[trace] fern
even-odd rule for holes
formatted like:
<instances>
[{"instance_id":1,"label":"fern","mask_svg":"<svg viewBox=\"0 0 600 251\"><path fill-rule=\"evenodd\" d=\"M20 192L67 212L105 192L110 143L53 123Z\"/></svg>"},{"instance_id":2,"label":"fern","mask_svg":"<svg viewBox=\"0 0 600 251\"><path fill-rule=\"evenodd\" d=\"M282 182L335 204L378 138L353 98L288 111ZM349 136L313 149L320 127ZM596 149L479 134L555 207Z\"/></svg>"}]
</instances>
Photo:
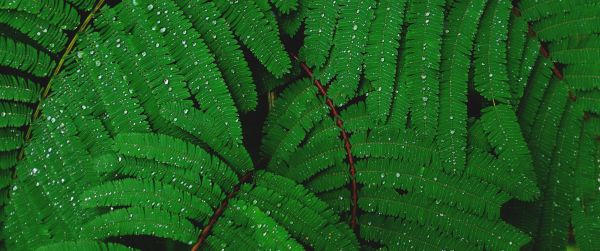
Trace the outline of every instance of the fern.
<instances>
[{"instance_id":1,"label":"fern","mask_svg":"<svg viewBox=\"0 0 600 251\"><path fill-rule=\"evenodd\" d=\"M106 241L119 236L155 236L191 245L200 237L208 247L216 248L245 246L244 242L254 239L258 248L299 248L303 245L317 247L329 246L354 248L358 245L349 230L322 204L303 202L311 194L298 188L282 194L277 185L287 182L286 188L297 186L290 180L262 172L254 172L254 185L241 185L253 168L246 150L240 145L242 139L238 113L225 82L213 60L214 56L193 26L191 21L174 1L125 1L112 8L104 7L91 29L81 35L76 51L66 57L65 69L55 78L56 84L53 94L44 104L43 119L33 125L33 138L22 162L17 168L17 179L12 187L11 202L7 207L12 212L6 220L7 247L11 249L60 248L119 248L113 244L98 247L95 241ZM288 221L288 211L295 211L298 204L303 206L305 215L313 215L310 220L295 216L303 226L299 228ZM323 235L330 238L305 238L308 229L323 228ZM237 239L226 233L232 230L251 239ZM21 217L39 209L38 217L28 220ZM272 207L285 203L283 211L271 214ZM212 212L225 210L228 203L230 209L219 217ZM23 119L29 120L28 112L24 111ZM268 233L272 238L267 240L262 237ZM77 173L79 166L87 171ZM198 49L186 51L187 46ZM27 237L34 232L37 238ZM196 124L201 117L204 124ZM92 88L82 88L84 83Z\"/></svg>"},{"instance_id":2,"label":"fern","mask_svg":"<svg viewBox=\"0 0 600 251\"><path fill-rule=\"evenodd\" d=\"M600 5L596 1L504 0L255 0L241 1L219 0L130 0L105 2L88 0L0 1L0 200L2 208L2 248L13 250L130 250L134 249L251 250L405 250L558 250L573 242L584 250L597 250L600 164L599 123L600 94L598 76Z\"/></svg>"},{"instance_id":3,"label":"fern","mask_svg":"<svg viewBox=\"0 0 600 251\"><path fill-rule=\"evenodd\" d=\"M529 22L530 28L535 34L527 39L542 42L536 65L528 79L529 85L519 108L520 122L526 130L525 137L533 154L535 167L538 179L543 188L541 201L531 204L515 205L513 210L518 210L523 207L535 208L535 214L527 221L520 221L519 224L536 236L535 249L553 249L564 248L569 231L575 232L575 242L583 249L595 250L598 246L586 239L598 231L583 219L590 220L598 215L594 208L597 199L592 194L598 194L598 182L588 179L580 179L584 172L587 177L596 177L599 169L591 163L599 157L593 153L598 143L596 135L588 130L596 126L598 102L584 98L593 96L597 89L597 81L591 77L598 68L595 63L587 64L596 49L595 25L587 26L596 22L591 16L599 7L596 2L584 1L574 1L567 3L549 3L544 5L530 1L521 1L520 6L524 19ZM577 61L572 57L578 55ZM583 55L584 50L590 52Z\"/></svg>"}]
</instances>

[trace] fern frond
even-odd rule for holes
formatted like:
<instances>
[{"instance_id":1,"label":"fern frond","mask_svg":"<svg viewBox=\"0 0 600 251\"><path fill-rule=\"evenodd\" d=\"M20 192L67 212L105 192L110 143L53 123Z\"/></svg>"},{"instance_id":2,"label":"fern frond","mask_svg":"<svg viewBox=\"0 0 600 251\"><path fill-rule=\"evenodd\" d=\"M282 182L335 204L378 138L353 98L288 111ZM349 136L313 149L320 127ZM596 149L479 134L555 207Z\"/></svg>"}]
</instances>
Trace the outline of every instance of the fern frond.
<instances>
[{"instance_id":1,"label":"fern frond","mask_svg":"<svg viewBox=\"0 0 600 251\"><path fill-rule=\"evenodd\" d=\"M220 18L220 14L214 3L201 1L191 1L186 5L178 1L176 3L186 15L191 16L190 20L195 28L202 36L211 52L215 55L215 61L222 74L224 79L228 86L239 110L243 112L253 110L257 104L257 96L255 88L252 82L252 76L247 62L243 60L244 56L238 43L234 36L228 23L222 18Z\"/></svg>"},{"instance_id":2,"label":"fern frond","mask_svg":"<svg viewBox=\"0 0 600 251\"><path fill-rule=\"evenodd\" d=\"M445 14L443 8L445 1L441 0L414 0L409 2L407 21L410 24L406 36L406 72L411 115L410 115L412 126L423 137L433 140L437 126L438 120L439 96L439 84L440 54L442 39L443 26Z\"/></svg>"},{"instance_id":3,"label":"fern frond","mask_svg":"<svg viewBox=\"0 0 600 251\"><path fill-rule=\"evenodd\" d=\"M375 241L384 245L387 250L397 250L395 249L405 250L478 250L475 246L471 245L465 240L461 240L455 239L450 236L435 234L431 233L438 233L435 228L418 224L404 220L398 220L391 217L386 217L370 214L368 214L361 218L361 236L365 239L371 241Z\"/></svg>"},{"instance_id":4,"label":"fern frond","mask_svg":"<svg viewBox=\"0 0 600 251\"><path fill-rule=\"evenodd\" d=\"M327 62L332 45L339 15L339 1L306 0L307 9L305 25L305 31L306 37L304 41L304 44L300 50L300 54L305 60L310 67L321 67Z\"/></svg>"},{"instance_id":5,"label":"fern frond","mask_svg":"<svg viewBox=\"0 0 600 251\"><path fill-rule=\"evenodd\" d=\"M541 41L555 41L572 36L591 34L596 33L600 31L597 25L600 21L600 5L595 4L591 5L580 5L569 8L569 12L565 14L552 16L537 22L534 26L534 30ZM573 25L577 25L575 29Z\"/></svg>"},{"instance_id":6,"label":"fern frond","mask_svg":"<svg viewBox=\"0 0 600 251\"><path fill-rule=\"evenodd\" d=\"M31 112L30 108L25 105L17 103L4 103L4 102L0 104L0 127L18 127L23 126L28 124L30 120L30 112Z\"/></svg>"},{"instance_id":7,"label":"fern frond","mask_svg":"<svg viewBox=\"0 0 600 251\"><path fill-rule=\"evenodd\" d=\"M36 41L41 46L53 53L59 53L67 42L67 36L63 32L63 30L56 25L48 22L48 21L35 15L26 12L10 10L2 10L0 13L0 23L5 24L10 27L21 32L31 39Z\"/></svg>"},{"instance_id":8,"label":"fern frond","mask_svg":"<svg viewBox=\"0 0 600 251\"><path fill-rule=\"evenodd\" d=\"M520 103L519 99L523 97L524 93L522 92L527 88L528 82L533 76L533 67L535 67L539 60L546 58L541 55L540 49L542 44L534 37L530 37L527 41L525 45L524 51L520 61L519 68L520 68L518 77L515 84L511 84L511 91L513 94L513 99L510 104L514 104L512 108L516 108L516 105Z\"/></svg>"},{"instance_id":9,"label":"fern frond","mask_svg":"<svg viewBox=\"0 0 600 251\"><path fill-rule=\"evenodd\" d=\"M280 224L288 229L293 236L304 236L300 241L316 249L321 249L325 250L341 248L346 249L355 249L358 245L350 230L344 225L338 223L338 217L330 210L326 204L321 201L307 190L287 179L267 173L260 173L255 187L252 191L241 189L244 193L240 198L247 198L272 217Z\"/></svg>"},{"instance_id":10,"label":"fern frond","mask_svg":"<svg viewBox=\"0 0 600 251\"><path fill-rule=\"evenodd\" d=\"M594 237L600 233L600 199L598 195L600 107L599 49L600 5L596 0L555 1L551 0L289 0L207 1L143 0L111 1L105 5L103 0L0 0L0 184L0 247L10 250L49 250L58 249L125 250L127 245L146 248L141 239L172 248L252 250L329 250L333 249L364 250L430 249L477 250L563 249L573 235L581 249L598 250Z\"/></svg>"},{"instance_id":11,"label":"fern frond","mask_svg":"<svg viewBox=\"0 0 600 251\"><path fill-rule=\"evenodd\" d=\"M446 105L440 105L439 110L438 136L436 140L439 144L440 157L443 162L442 166L446 172L461 173L465 166L466 160L466 139L467 129L466 125L467 115L467 109L466 104L467 100L468 72L474 39L477 31L478 23L487 2L483 0L465 1L455 3L448 17L450 29L445 33L441 49L442 58L440 79L439 102Z\"/></svg>"},{"instance_id":12,"label":"fern frond","mask_svg":"<svg viewBox=\"0 0 600 251\"><path fill-rule=\"evenodd\" d=\"M139 134L131 133L129 134L119 134L114 138L115 142L114 148L117 152L126 156L141 158L152 159L166 164L170 164L181 168L192 169L201 173L205 173L211 177L219 177L217 183L223 188L231 188L238 183L237 175L226 165L216 158L209 155L205 150L190 143L165 135ZM164 151L165 148L171 151Z\"/></svg>"},{"instance_id":13,"label":"fern frond","mask_svg":"<svg viewBox=\"0 0 600 251\"><path fill-rule=\"evenodd\" d=\"M530 49L526 51L528 52L535 48L539 48L539 46L529 47L532 41L537 41L537 39L528 36L528 23L520 16L516 15L514 9L509 18L508 32L507 37L507 63L508 81L511 88L511 92L513 95L513 102L518 103L523 94L523 90L527 84L521 84L524 82L521 78L521 65L525 65L529 69L528 67L532 67L537 57L531 57L525 53L526 49ZM525 77L529 77L528 73Z\"/></svg>"},{"instance_id":14,"label":"fern frond","mask_svg":"<svg viewBox=\"0 0 600 251\"><path fill-rule=\"evenodd\" d=\"M516 176L523 176L529 179L534 180L535 175L533 171L531 155L521 134L517 119L512 109L507 105L496 105L483 109L481 119L484 129L490 142L499 158L507 165L508 171Z\"/></svg>"},{"instance_id":15,"label":"fern frond","mask_svg":"<svg viewBox=\"0 0 600 251\"><path fill-rule=\"evenodd\" d=\"M124 246L120 244L112 243L104 243L95 241L87 240L80 240L78 241L68 241L56 243L45 245L36 249L36 251L42 251L65 250L78 250L101 251L125 251L136 250L131 248Z\"/></svg>"},{"instance_id":16,"label":"fern frond","mask_svg":"<svg viewBox=\"0 0 600 251\"><path fill-rule=\"evenodd\" d=\"M361 73L363 68L365 45L367 44L369 31L374 13L373 9L375 6L374 1L370 0L350 1L341 1L339 13L340 17L337 24L333 41L334 46L331 51L329 63L325 67L320 80L333 79L328 88L328 97L339 103L344 103L354 97L354 93L358 88Z\"/></svg>"},{"instance_id":17,"label":"fern frond","mask_svg":"<svg viewBox=\"0 0 600 251\"><path fill-rule=\"evenodd\" d=\"M508 25L510 10L510 1L504 0L491 1L487 8L481 22L481 27L476 40L475 59L474 63L475 67L474 80L475 89L484 97L488 100L493 100L496 102L509 103L511 99L511 95L508 80L506 61L506 43L508 31Z\"/></svg>"},{"instance_id":18,"label":"fern frond","mask_svg":"<svg viewBox=\"0 0 600 251\"><path fill-rule=\"evenodd\" d=\"M554 60L562 63L563 64L591 64L595 63L597 58L600 57L600 35L591 35L586 37L571 37L568 39L563 39L550 44L548 50L552 52L551 57Z\"/></svg>"},{"instance_id":19,"label":"fern frond","mask_svg":"<svg viewBox=\"0 0 600 251\"><path fill-rule=\"evenodd\" d=\"M38 51L33 47L27 44L13 39L7 36L2 36L0 39L0 48L2 56L0 59L0 66L10 67L25 72L30 72L33 76L40 77L46 77L55 63L47 52Z\"/></svg>"},{"instance_id":20,"label":"fern frond","mask_svg":"<svg viewBox=\"0 0 600 251\"><path fill-rule=\"evenodd\" d=\"M573 7L589 5L596 5L598 2L591 0L574 0L566 2L559 1L545 0L523 0L518 3L524 18L528 21L536 21L549 16L563 15L565 13L570 11Z\"/></svg>"},{"instance_id":21,"label":"fern frond","mask_svg":"<svg viewBox=\"0 0 600 251\"><path fill-rule=\"evenodd\" d=\"M270 72L278 78L289 72L291 65L290 59L284 51L283 46L278 35L278 27L268 21L268 19L254 1L246 1L233 3L225 0L220 0L214 2L232 28L237 37L244 43Z\"/></svg>"},{"instance_id":22,"label":"fern frond","mask_svg":"<svg viewBox=\"0 0 600 251\"><path fill-rule=\"evenodd\" d=\"M422 225L431 226L450 233L455 239L467 238L473 241L475 245L481 248L495 249L518 250L520 246L530 241L528 236L505 223L501 221L470 217L462 214L456 209L442 204L438 204L433 200L425 199L410 195L401 195L392 189L387 190L384 192L377 192L371 189L362 189L361 194L362 200L359 201L359 206L364 210L368 212L379 212L385 215L401 217L409 221L418 223Z\"/></svg>"},{"instance_id":23,"label":"fern frond","mask_svg":"<svg viewBox=\"0 0 600 251\"><path fill-rule=\"evenodd\" d=\"M437 200L439 202L456 206L459 210L478 215L487 215L488 218L495 219L499 217L500 213L499 209L502 204L509 200L509 196L501 191L495 186L467 177L460 178L444 174L435 169L420 167L409 162L389 160L374 159L367 162L358 162L357 165L358 172L356 181L368 187L379 187L399 189L422 196ZM477 190L477 194L471 192Z\"/></svg>"},{"instance_id":24,"label":"fern frond","mask_svg":"<svg viewBox=\"0 0 600 251\"><path fill-rule=\"evenodd\" d=\"M596 223L595 219L600 216L600 205L597 190L597 177L600 176L600 170L598 162L594 163L600 156L600 147L594 141L594 134L600 130L600 120L593 118L583 122L583 126L581 132L578 158L575 167L575 175L574 179L576 202L573 206L572 223L577 234L576 238L578 245L582 248L593 249L598 246L592 238L600 233L600 229Z\"/></svg>"},{"instance_id":25,"label":"fern frond","mask_svg":"<svg viewBox=\"0 0 600 251\"><path fill-rule=\"evenodd\" d=\"M537 236L536 247L543 248L551 248L564 247L566 244L566 237L569 226L570 212L573 206L569 202L574 200L572 193L566 191L573 191L574 181L574 165L578 157L573 154L563 154L576 152L579 139L581 118L574 109L574 104L570 102L566 106L565 114L561 120L559 132L553 154L552 160L546 177L550 180L543 191L541 219Z\"/></svg>"},{"instance_id":26,"label":"fern frond","mask_svg":"<svg viewBox=\"0 0 600 251\"><path fill-rule=\"evenodd\" d=\"M297 0L271 0L270 2L282 13L287 14L291 11L292 11L296 10L299 4Z\"/></svg>"},{"instance_id":27,"label":"fern frond","mask_svg":"<svg viewBox=\"0 0 600 251\"><path fill-rule=\"evenodd\" d=\"M540 192L534 180L525 176L524 174L507 174L501 161L500 161L490 153L486 152L481 149L474 147L469 153L469 157L467 161L467 167L465 171L465 174L471 177L476 177L488 183L493 184L520 200L529 201L539 197Z\"/></svg>"},{"instance_id":28,"label":"fern frond","mask_svg":"<svg viewBox=\"0 0 600 251\"><path fill-rule=\"evenodd\" d=\"M0 100L5 101L14 101L26 103L33 103L37 102L39 98L41 93L41 89L39 85L28 79L11 75L6 75L2 74L0 77Z\"/></svg>"},{"instance_id":29,"label":"fern frond","mask_svg":"<svg viewBox=\"0 0 600 251\"><path fill-rule=\"evenodd\" d=\"M138 235L163 238L165 242L177 241L190 245L200 236L208 237L206 246L212 247L303 248L302 244L313 247L344 247L357 250L358 242L348 227L316 197L290 180L271 174L257 173L254 184L239 184L249 180L240 175L253 169L252 161L242 142L239 115L221 71L217 58L222 56L217 45L206 46L201 38L215 33L209 30L195 31L193 21L211 16L209 12L194 18L195 13L187 14L173 1L136 0L123 2L111 7L105 7L90 29L80 34L75 52L65 57L64 69L52 79L56 85L53 94L44 102L42 117L32 128L35 136L27 147L26 158L16 169L17 181L2 191L11 191L11 199L7 207L11 212L6 221L7 246L13 249L34 249L53 242L60 247L68 247L67 241L84 240L107 241L116 237ZM9 83L19 83L19 90L7 92L1 97L11 101L2 106L28 105L19 102L35 102L34 94L27 94L27 84L16 78L7 78ZM295 218L305 226L291 222L288 217L298 205L306 209L297 211ZM271 26L277 26L273 15L257 21L252 28L264 21ZM254 5L261 14L269 13L267 1ZM6 146L16 143L16 135L7 134ZM273 213L278 203L285 204L287 209ZM222 57L222 64L233 65L232 58ZM248 238L242 240L232 238L231 232ZM227 22L214 15L223 24L221 28L227 28ZM324 227L317 235L311 229ZM28 121L30 109L22 117ZM14 157L1 151L2 157ZM5 123L15 124L12 118ZM212 39L207 44L222 40Z\"/></svg>"},{"instance_id":30,"label":"fern frond","mask_svg":"<svg viewBox=\"0 0 600 251\"><path fill-rule=\"evenodd\" d=\"M547 59L541 56L539 56L532 70L526 89L525 94L521 99L518 115L519 115L519 121L524 135L527 139L531 131L538 111L542 102L546 90L550 81L552 73L551 72L552 63Z\"/></svg>"},{"instance_id":31,"label":"fern frond","mask_svg":"<svg viewBox=\"0 0 600 251\"><path fill-rule=\"evenodd\" d=\"M384 121L389 113L396 73L396 66L400 35L402 31L402 27L404 20L405 1L384 0L379 2L375 10L375 18L371 25L364 61L365 73L365 78L372 82L371 90L367 99L367 103L371 113L377 121Z\"/></svg>"},{"instance_id":32,"label":"fern frond","mask_svg":"<svg viewBox=\"0 0 600 251\"><path fill-rule=\"evenodd\" d=\"M92 220L84 225L81 233L82 237L92 239L114 237L128 235L151 235L165 238L169 238L190 244L195 240L199 230L194 227L190 222L186 221L178 216L161 210L155 209L135 207L124 209L116 209L102 215L96 217Z\"/></svg>"},{"instance_id":33,"label":"fern frond","mask_svg":"<svg viewBox=\"0 0 600 251\"><path fill-rule=\"evenodd\" d=\"M16 129L12 128L7 129L3 128L1 129L0 130L0 151L4 152L9 151L17 150L18 149L22 146L23 142L23 138L24 136L22 132Z\"/></svg>"},{"instance_id":34,"label":"fern frond","mask_svg":"<svg viewBox=\"0 0 600 251\"><path fill-rule=\"evenodd\" d=\"M202 220L209 217L212 213L212 208L207 202L184 191L179 190L169 185L156 182L151 183L133 179L122 179L116 181L110 182L91 188L80 195L82 201L81 205L85 208L122 206L141 207L145 206L150 200L154 208L171 213L177 213L182 216L192 219ZM177 202L173 202L170 198L178 198Z\"/></svg>"}]
</instances>

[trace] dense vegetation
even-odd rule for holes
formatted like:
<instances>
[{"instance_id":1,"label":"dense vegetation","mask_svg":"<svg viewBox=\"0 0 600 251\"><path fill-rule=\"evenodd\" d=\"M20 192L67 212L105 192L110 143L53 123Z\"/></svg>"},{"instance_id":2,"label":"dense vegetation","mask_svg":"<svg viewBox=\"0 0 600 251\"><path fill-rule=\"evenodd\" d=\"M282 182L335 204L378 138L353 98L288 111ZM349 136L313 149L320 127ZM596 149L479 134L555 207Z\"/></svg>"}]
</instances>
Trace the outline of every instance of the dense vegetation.
<instances>
[{"instance_id":1,"label":"dense vegetation","mask_svg":"<svg viewBox=\"0 0 600 251\"><path fill-rule=\"evenodd\" d=\"M320 250L563 250L569 242L584 250L600 250L600 145L600 2L593 0L211 0L34 0L0 0L0 194L2 210L2 248L9 250L126 250L133 249Z\"/></svg>"}]
</instances>

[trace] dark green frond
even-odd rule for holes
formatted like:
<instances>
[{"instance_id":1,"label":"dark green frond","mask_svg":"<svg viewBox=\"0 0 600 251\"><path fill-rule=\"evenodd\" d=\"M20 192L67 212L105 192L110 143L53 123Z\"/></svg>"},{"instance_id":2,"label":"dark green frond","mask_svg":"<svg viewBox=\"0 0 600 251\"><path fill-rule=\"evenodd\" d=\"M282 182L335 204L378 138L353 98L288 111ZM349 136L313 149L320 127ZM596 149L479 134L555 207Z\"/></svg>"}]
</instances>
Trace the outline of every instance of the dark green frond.
<instances>
[{"instance_id":1,"label":"dark green frond","mask_svg":"<svg viewBox=\"0 0 600 251\"><path fill-rule=\"evenodd\" d=\"M86 240L82 240L78 241L70 241L55 243L43 246L36 249L36 251L46 251L63 250L67 251L71 250L75 251L78 250L101 251L119 251L136 250L119 244L111 243L104 243L96 241Z\"/></svg>"}]
</instances>

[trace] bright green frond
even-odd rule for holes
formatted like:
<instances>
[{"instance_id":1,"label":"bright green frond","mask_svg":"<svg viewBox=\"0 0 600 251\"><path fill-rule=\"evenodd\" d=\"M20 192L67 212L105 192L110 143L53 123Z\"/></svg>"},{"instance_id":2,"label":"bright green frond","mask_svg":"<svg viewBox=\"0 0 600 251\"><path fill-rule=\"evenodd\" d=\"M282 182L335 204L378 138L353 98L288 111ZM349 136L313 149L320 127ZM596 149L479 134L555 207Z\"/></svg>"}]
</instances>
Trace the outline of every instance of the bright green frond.
<instances>
[{"instance_id":1,"label":"bright green frond","mask_svg":"<svg viewBox=\"0 0 600 251\"><path fill-rule=\"evenodd\" d=\"M161 210L155 209L135 207L124 209L114 209L109 212L94 218L83 226L81 237L98 239L128 235L149 235L176 240L188 244L192 244L200 231L189 222L181 217Z\"/></svg>"},{"instance_id":2,"label":"bright green frond","mask_svg":"<svg viewBox=\"0 0 600 251\"><path fill-rule=\"evenodd\" d=\"M221 12L223 16L231 26L236 35L244 45L248 47L264 66L276 77L280 77L289 72L291 65L289 57L285 52L278 33L279 28L274 24L269 22L269 18L263 13L258 5L253 1L246 1L232 2L223 0L219 0L214 2Z\"/></svg>"},{"instance_id":3,"label":"bright green frond","mask_svg":"<svg viewBox=\"0 0 600 251\"><path fill-rule=\"evenodd\" d=\"M379 121L384 121L389 113L396 73L397 65L397 58L400 36L404 19L404 13L406 2L403 0L384 0L379 2L375 9L375 18L371 26L364 59L365 77L372 82L372 87L367 98L367 103L373 118Z\"/></svg>"},{"instance_id":4,"label":"bright green frond","mask_svg":"<svg viewBox=\"0 0 600 251\"><path fill-rule=\"evenodd\" d=\"M408 29L406 36L406 44L404 48L407 51L405 59L406 82L408 86L408 98L411 106L410 115L412 126L418 132L420 136L432 141L435 136L438 120L439 96L439 72L440 66L442 37L445 13L443 7L445 1L441 0L411 0L409 4L407 15Z\"/></svg>"},{"instance_id":5,"label":"bright green frond","mask_svg":"<svg viewBox=\"0 0 600 251\"><path fill-rule=\"evenodd\" d=\"M440 66L441 73L440 78L439 100L441 104L439 110L438 138L436 140L439 145L440 156L444 170L453 173L460 173L464 169L466 161L466 154L464 150L466 145L467 96L470 61L473 45L478 26L479 19L483 13L487 0L474 0L456 2L448 17L450 29L444 35L442 50L442 62Z\"/></svg>"}]
</instances>

